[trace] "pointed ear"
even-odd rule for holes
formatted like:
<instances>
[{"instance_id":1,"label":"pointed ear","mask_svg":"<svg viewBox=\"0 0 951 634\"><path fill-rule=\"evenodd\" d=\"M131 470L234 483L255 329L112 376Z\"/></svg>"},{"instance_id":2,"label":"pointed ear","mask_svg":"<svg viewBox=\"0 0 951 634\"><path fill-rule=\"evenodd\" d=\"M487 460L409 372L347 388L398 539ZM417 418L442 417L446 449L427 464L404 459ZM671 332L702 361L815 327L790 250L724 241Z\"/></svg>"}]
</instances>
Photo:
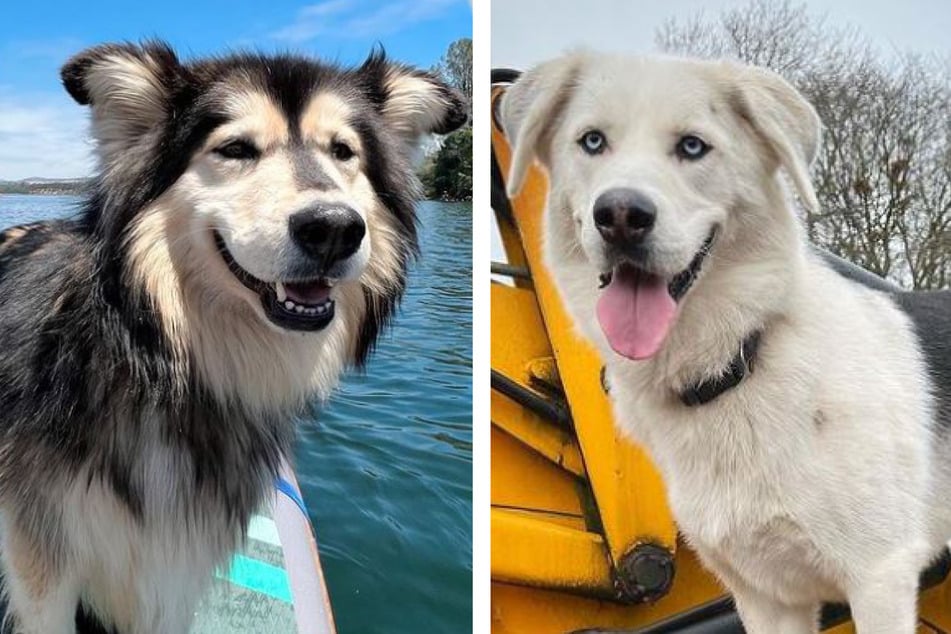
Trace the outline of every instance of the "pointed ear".
<instances>
[{"instance_id":1,"label":"pointed ear","mask_svg":"<svg viewBox=\"0 0 951 634\"><path fill-rule=\"evenodd\" d=\"M530 166L535 157L547 165L550 137L561 112L570 99L576 79L586 56L579 52L542 63L523 74L503 95L499 109L499 116L503 129L513 148L513 152L507 185L508 196L514 196L520 191Z\"/></svg>"},{"instance_id":2,"label":"pointed ear","mask_svg":"<svg viewBox=\"0 0 951 634\"><path fill-rule=\"evenodd\" d=\"M409 145L415 146L422 136L430 134L446 134L460 127L468 121L468 104L462 94L430 73L417 70L408 66L387 61L383 49L376 49L357 71L369 79L373 98L379 106L383 117L390 129Z\"/></svg>"},{"instance_id":3,"label":"pointed ear","mask_svg":"<svg viewBox=\"0 0 951 634\"><path fill-rule=\"evenodd\" d=\"M162 122L166 117L171 96L182 74L182 68L173 51L163 42L148 42L141 45L125 44L109 44L93 47L78 54L68 61L61 70L62 81L67 91L79 104L92 106L94 133L102 151L108 152L125 149L139 137Z\"/></svg>"},{"instance_id":4,"label":"pointed ear","mask_svg":"<svg viewBox=\"0 0 951 634\"><path fill-rule=\"evenodd\" d=\"M791 179L801 201L808 211L818 210L818 202L809 171L818 151L821 133L821 122L814 108L796 89L776 73L758 67L730 65L732 77L729 99L732 109L747 123Z\"/></svg>"}]
</instances>

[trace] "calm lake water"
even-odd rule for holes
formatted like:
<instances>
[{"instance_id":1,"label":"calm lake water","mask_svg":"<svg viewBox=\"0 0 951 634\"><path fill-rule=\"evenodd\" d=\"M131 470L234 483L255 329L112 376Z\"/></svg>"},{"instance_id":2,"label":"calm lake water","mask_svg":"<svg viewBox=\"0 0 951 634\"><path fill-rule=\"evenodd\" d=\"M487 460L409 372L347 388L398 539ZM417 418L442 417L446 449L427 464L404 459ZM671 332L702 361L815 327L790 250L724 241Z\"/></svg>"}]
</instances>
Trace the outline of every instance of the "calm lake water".
<instances>
[{"instance_id":1,"label":"calm lake water","mask_svg":"<svg viewBox=\"0 0 951 634\"><path fill-rule=\"evenodd\" d=\"M422 257L414 266L402 309L392 329L383 337L364 374L348 376L333 400L301 425L297 452L297 475L314 524L339 632L345 634L457 633L471 631L471 472L472 450L471 405L471 205L425 202L420 206ZM0 228L32 220L72 214L77 201L75 197L0 195Z\"/></svg>"}]
</instances>

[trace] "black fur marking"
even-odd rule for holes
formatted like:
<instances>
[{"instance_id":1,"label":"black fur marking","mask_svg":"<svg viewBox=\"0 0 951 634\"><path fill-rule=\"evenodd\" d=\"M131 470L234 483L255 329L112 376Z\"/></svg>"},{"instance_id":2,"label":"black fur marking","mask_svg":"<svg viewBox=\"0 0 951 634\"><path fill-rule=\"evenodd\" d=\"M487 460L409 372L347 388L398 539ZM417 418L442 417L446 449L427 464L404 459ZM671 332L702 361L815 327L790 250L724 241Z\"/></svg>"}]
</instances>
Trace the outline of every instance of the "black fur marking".
<instances>
[{"instance_id":1,"label":"black fur marking","mask_svg":"<svg viewBox=\"0 0 951 634\"><path fill-rule=\"evenodd\" d=\"M321 190L328 190L334 187L334 182L317 161L312 150L301 142L295 142L291 148L291 157L294 173L295 181L299 187Z\"/></svg>"},{"instance_id":2,"label":"black fur marking","mask_svg":"<svg viewBox=\"0 0 951 634\"><path fill-rule=\"evenodd\" d=\"M393 215L398 222L405 239L398 245L401 250L397 255L400 267L405 271L410 261L419 254L414 200L418 195L418 181L414 178L408 181L398 182L401 172L405 175L408 165L399 170L394 170L392 166L401 164L401 159L381 137L385 133L374 127L372 118L351 121L360 136L364 150L365 171L380 200ZM404 290L405 276L400 276L397 286L382 294L365 287L364 291L367 307L367 313L355 351L355 364L362 367L373 348L379 334L391 320Z\"/></svg>"},{"instance_id":3,"label":"black fur marking","mask_svg":"<svg viewBox=\"0 0 951 634\"><path fill-rule=\"evenodd\" d=\"M121 634L114 628L106 627L95 615L91 610L89 610L81 603L77 608L75 620L77 634Z\"/></svg>"},{"instance_id":4,"label":"black fur marking","mask_svg":"<svg viewBox=\"0 0 951 634\"><path fill-rule=\"evenodd\" d=\"M382 45L376 45L364 62L354 74L354 78L370 102L378 111L382 110L389 95L385 83L388 66L385 51Z\"/></svg>"},{"instance_id":5,"label":"black fur marking","mask_svg":"<svg viewBox=\"0 0 951 634\"><path fill-rule=\"evenodd\" d=\"M898 304L913 320L921 349L925 355L932 384L937 402L937 420L939 425L946 429L951 428L951 289L942 291L897 293L894 297Z\"/></svg>"},{"instance_id":6,"label":"black fur marking","mask_svg":"<svg viewBox=\"0 0 951 634\"><path fill-rule=\"evenodd\" d=\"M457 91L442 84L436 84L436 90L441 94L447 105L447 110L445 115L433 132L437 134L447 134L463 126L469 119L468 107L464 97Z\"/></svg>"},{"instance_id":7,"label":"black fur marking","mask_svg":"<svg viewBox=\"0 0 951 634\"><path fill-rule=\"evenodd\" d=\"M839 274L861 285L889 294L901 310L907 314L913 322L921 350L924 354L937 404L937 422L943 429L951 429L951 290L929 291L903 291L897 286L834 255L820 250L820 255Z\"/></svg>"}]
</instances>

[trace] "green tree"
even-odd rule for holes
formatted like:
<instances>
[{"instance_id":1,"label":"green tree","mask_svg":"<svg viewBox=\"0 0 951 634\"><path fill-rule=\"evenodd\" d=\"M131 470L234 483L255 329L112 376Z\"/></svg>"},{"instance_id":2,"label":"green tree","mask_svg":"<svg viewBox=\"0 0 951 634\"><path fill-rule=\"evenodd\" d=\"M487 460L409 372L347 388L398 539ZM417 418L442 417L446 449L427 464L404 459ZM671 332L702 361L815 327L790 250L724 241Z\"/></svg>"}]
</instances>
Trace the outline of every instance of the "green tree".
<instances>
[{"instance_id":1,"label":"green tree","mask_svg":"<svg viewBox=\"0 0 951 634\"><path fill-rule=\"evenodd\" d=\"M472 196L472 131L471 123L446 137L438 150L422 168L421 177L428 198L446 200L470 200ZM432 70L445 81L463 94L467 101L471 118L472 80L472 41L468 37L452 42L440 61Z\"/></svg>"},{"instance_id":2,"label":"green tree","mask_svg":"<svg viewBox=\"0 0 951 634\"><path fill-rule=\"evenodd\" d=\"M434 156L422 175L427 197L432 199L451 200L472 200L472 126L468 126L448 136L440 149Z\"/></svg>"}]
</instances>

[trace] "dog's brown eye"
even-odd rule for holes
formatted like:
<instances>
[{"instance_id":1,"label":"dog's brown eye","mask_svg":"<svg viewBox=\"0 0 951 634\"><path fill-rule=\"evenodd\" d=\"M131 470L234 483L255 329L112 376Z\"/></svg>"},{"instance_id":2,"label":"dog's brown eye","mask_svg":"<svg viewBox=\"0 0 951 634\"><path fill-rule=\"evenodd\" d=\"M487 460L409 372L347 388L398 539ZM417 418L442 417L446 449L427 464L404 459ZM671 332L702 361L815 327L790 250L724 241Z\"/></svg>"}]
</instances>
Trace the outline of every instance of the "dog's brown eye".
<instances>
[{"instance_id":1,"label":"dog's brown eye","mask_svg":"<svg viewBox=\"0 0 951 634\"><path fill-rule=\"evenodd\" d=\"M590 155L596 155L600 154L605 150L607 143L606 138L602 132L598 130L590 130L581 137L578 142L584 151Z\"/></svg>"},{"instance_id":2,"label":"dog's brown eye","mask_svg":"<svg viewBox=\"0 0 951 634\"><path fill-rule=\"evenodd\" d=\"M226 159L233 160L252 160L258 158L260 152L252 143L239 139L230 141L221 146L215 148L214 152L218 155Z\"/></svg>"},{"instance_id":3,"label":"dog's brown eye","mask_svg":"<svg viewBox=\"0 0 951 634\"><path fill-rule=\"evenodd\" d=\"M332 156L339 161L346 161L353 157L354 153L351 147L345 143L337 141L335 141L331 147Z\"/></svg>"},{"instance_id":4,"label":"dog's brown eye","mask_svg":"<svg viewBox=\"0 0 951 634\"><path fill-rule=\"evenodd\" d=\"M711 146L695 135L686 135L679 140L676 146L676 152L679 158L687 160L698 160L707 154L712 148Z\"/></svg>"}]
</instances>

